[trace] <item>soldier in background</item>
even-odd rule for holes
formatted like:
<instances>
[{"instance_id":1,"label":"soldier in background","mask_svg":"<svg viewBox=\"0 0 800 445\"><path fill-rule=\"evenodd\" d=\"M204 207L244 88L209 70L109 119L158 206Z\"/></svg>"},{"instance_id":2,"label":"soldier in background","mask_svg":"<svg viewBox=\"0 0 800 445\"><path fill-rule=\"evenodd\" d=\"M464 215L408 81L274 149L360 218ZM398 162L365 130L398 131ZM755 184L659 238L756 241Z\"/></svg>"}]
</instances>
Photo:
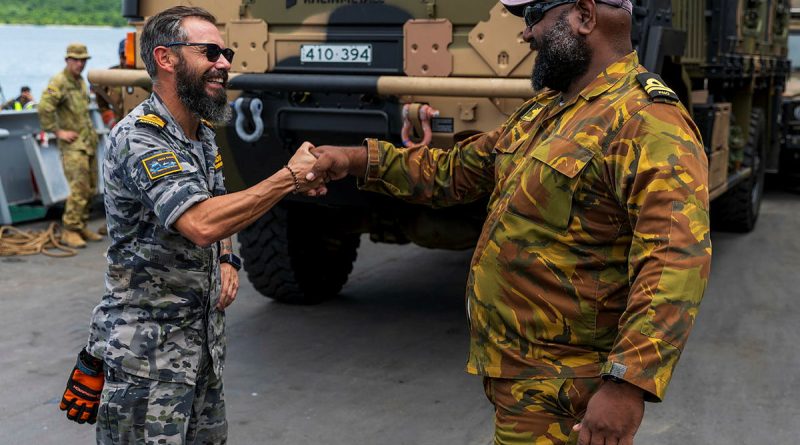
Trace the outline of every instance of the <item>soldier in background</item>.
<instances>
[{"instance_id":1,"label":"soldier in background","mask_svg":"<svg viewBox=\"0 0 800 445\"><path fill-rule=\"evenodd\" d=\"M707 161L698 130L675 93L640 65L631 45L631 0L500 0L512 14L525 17L524 39L538 53L531 79L537 93L500 128L462 141L449 151L425 147L403 149L371 138L361 147L318 147L312 151L320 158L308 180L321 176L337 179L349 173L360 178L362 188L437 207L473 201L489 194L489 213L473 257L467 288L467 307L471 336L467 372L483 376L486 395L495 407L495 445L545 444L630 445L644 415L644 401L661 401L692 326L709 276L711 249L709 234Z\"/></svg>"},{"instance_id":2,"label":"soldier in background","mask_svg":"<svg viewBox=\"0 0 800 445\"><path fill-rule=\"evenodd\" d=\"M10 100L6 102L2 105L2 110L13 110L17 111L33 109L36 106L33 96L29 87L27 86L23 86L20 91L20 95L16 98Z\"/></svg>"},{"instance_id":3,"label":"soldier in background","mask_svg":"<svg viewBox=\"0 0 800 445\"><path fill-rule=\"evenodd\" d=\"M107 128L111 129L125 116L124 112L123 97L123 87L92 85L92 89L95 93L97 105L103 121ZM118 49L119 64L110 67L109 69L124 69L126 61L125 50L126 39L120 41Z\"/></svg>"},{"instance_id":4,"label":"soldier in background","mask_svg":"<svg viewBox=\"0 0 800 445\"><path fill-rule=\"evenodd\" d=\"M63 229L61 243L71 247L85 247L87 241L99 241L103 237L87 228L91 199L96 194L97 178L96 150L98 138L89 115L90 98L86 84L81 75L90 56L85 45L78 43L71 43L67 48L65 69L51 78L38 107L41 130L56 134L61 152L64 171L70 190L62 219Z\"/></svg>"},{"instance_id":5,"label":"soldier in background","mask_svg":"<svg viewBox=\"0 0 800 445\"><path fill-rule=\"evenodd\" d=\"M97 442L101 444L124 443L223 444L228 440L222 377L225 354L225 308L233 302L238 291L240 260L233 253L231 236L254 222L289 193L307 191L319 184L304 180L315 160L307 145L301 147L285 167L255 186L237 193L226 194L222 163L211 122L225 122L232 117L225 90L234 51L225 47L213 15L197 7L173 7L149 18L141 33L142 58L153 85L153 94L118 123L111 132L104 161L105 205L111 244L107 252L106 293L94 310L87 345L80 353L60 405L69 418L80 423L97 421Z\"/></svg>"}]
</instances>

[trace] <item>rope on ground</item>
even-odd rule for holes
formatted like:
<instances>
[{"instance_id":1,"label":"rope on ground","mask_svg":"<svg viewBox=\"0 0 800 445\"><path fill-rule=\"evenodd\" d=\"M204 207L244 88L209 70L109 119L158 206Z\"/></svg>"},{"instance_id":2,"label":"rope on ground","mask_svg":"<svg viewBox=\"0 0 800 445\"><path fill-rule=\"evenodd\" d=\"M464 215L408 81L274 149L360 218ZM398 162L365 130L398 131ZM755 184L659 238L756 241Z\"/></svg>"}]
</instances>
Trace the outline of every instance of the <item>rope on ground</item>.
<instances>
[{"instance_id":1,"label":"rope on ground","mask_svg":"<svg viewBox=\"0 0 800 445\"><path fill-rule=\"evenodd\" d=\"M66 246L59 242L61 229L56 223L51 223L46 230L23 230L10 226L0 226L0 256L33 255L38 254L42 254L53 257L69 257L77 254L77 250Z\"/></svg>"}]
</instances>

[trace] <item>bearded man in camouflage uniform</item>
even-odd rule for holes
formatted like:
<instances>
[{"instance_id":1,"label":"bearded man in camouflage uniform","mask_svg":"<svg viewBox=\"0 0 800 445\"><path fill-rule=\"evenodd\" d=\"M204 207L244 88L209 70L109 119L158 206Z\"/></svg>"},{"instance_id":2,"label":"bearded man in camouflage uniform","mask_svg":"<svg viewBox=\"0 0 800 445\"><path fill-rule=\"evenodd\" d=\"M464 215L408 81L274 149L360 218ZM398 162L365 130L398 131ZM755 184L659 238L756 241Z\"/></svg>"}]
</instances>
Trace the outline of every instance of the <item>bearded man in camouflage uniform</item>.
<instances>
[{"instance_id":1,"label":"bearded man in camouflage uniform","mask_svg":"<svg viewBox=\"0 0 800 445\"><path fill-rule=\"evenodd\" d=\"M578 0L556 1L501 0L512 14L525 17L524 38L538 54L532 78L536 94L498 129L466 139L449 151L425 147L403 149L371 138L358 148L321 146L312 151L320 157L309 179L320 176L340 178L349 173L361 177L362 188L433 206L446 206L490 195L489 213L473 257L466 298L471 337L467 372L483 376L486 394L495 407L495 443L505 445L532 444L630 445L644 415L644 401L661 401L697 313L709 273L711 250L709 235L707 161L698 130L675 93L640 65L631 45L631 0Z\"/></svg>"},{"instance_id":2,"label":"bearded man in camouflage uniform","mask_svg":"<svg viewBox=\"0 0 800 445\"><path fill-rule=\"evenodd\" d=\"M91 200L97 189L97 173L96 150L98 139L89 115L90 100L87 87L81 75L90 56L85 45L78 43L74 43L67 46L65 69L51 78L38 106L41 130L55 133L61 151L63 168L70 189L62 219L63 230L60 241L64 244L73 247L85 247L85 241L99 241L103 237L87 228Z\"/></svg>"},{"instance_id":3,"label":"bearded man in camouflage uniform","mask_svg":"<svg viewBox=\"0 0 800 445\"><path fill-rule=\"evenodd\" d=\"M306 191L316 185L303 179L315 161L306 144L298 150L287 166L255 186L238 193L226 194L222 163L210 121L223 122L231 118L225 88L234 53L225 47L213 15L200 8L172 7L148 19L141 34L142 59L153 82L153 94L114 127L104 161L105 203L112 244L109 248L105 295L93 313L88 343L71 374L60 408L74 421L97 423L97 444L223 444L228 440L222 378L225 351L224 310L236 298L240 260L232 253L231 236L257 219L290 192Z\"/></svg>"}]
</instances>

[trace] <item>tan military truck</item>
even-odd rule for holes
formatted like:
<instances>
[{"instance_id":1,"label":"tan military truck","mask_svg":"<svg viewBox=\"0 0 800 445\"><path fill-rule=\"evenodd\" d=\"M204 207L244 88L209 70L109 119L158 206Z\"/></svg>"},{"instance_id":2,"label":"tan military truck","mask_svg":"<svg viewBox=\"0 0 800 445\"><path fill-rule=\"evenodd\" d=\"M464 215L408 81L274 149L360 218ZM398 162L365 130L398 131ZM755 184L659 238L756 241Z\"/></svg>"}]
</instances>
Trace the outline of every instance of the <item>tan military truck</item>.
<instances>
[{"instance_id":1,"label":"tan military truck","mask_svg":"<svg viewBox=\"0 0 800 445\"><path fill-rule=\"evenodd\" d=\"M236 119L219 132L228 187L233 190L254 184L282 166L300 143L360 144L364 137L376 137L407 145L422 143L448 148L461 139L498 126L531 94L530 77L535 56L521 38L522 20L509 14L496 0L297 0L184 1L123 0L123 13L139 31L145 18L171 5L190 4L205 7L216 15L227 46L236 50L230 96ZM691 110L702 131L709 158L713 221L717 227L740 231L752 230L758 215L766 169L776 169L779 157L781 98L790 66L786 57L790 0L635 0L633 42L645 67L660 74ZM316 200L293 196L238 235L249 280L265 295L284 302L311 303L336 295L349 277L362 234L369 233L372 240L387 243L413 243L432 248L467 249L475 245L485 214L485 202L444 209L429 209L358 191L354 179L333 184L327 198ZM129 109L146 95L149 82L143 70L134 33L129 42L131 70L93 71L88 74L91 82L127 86Z\"/></svg>"}]
</instances>

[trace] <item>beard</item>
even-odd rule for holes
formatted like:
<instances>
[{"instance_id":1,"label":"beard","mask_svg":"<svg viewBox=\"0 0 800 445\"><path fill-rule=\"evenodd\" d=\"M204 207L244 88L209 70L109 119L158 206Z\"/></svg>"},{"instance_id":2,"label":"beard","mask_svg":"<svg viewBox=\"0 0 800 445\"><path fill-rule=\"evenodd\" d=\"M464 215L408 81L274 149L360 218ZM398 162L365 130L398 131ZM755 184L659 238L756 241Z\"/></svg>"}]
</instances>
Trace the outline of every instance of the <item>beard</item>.
<instances>
[{"instance_id":1,"label":"beard","mask_svg":"<svg viewBox=\"0 0 800 445\"><path fill-rule=\"evenodd\" d=\"M573 82L588 71L592 56L592 50L587 44L585 36L573 34L566 19L568 13L564 12L559 18L555 25L543 35L540 42L533 40L531 45L533 50L538 48L538 52L531 78L533 89L537 91L545 87L562 92L566 91Z\"/></svg>"},{"instance_id":2,"label":"beard","mask_svg":"<svg viewBox=\"0 0 800 445\"><path fill-rule=\"evenodd\" d=\"M223 82L223 87L227 85L228 72L214 69L213 68L201 74L193 71L187 66L185 59L181 57L176 69L177 94L184 106L193 113L201 118L216 124L224 124L232 118L232 110L228 104L224 88L211 94L206 93L206 83L209 78L221 78Z\"/></svg>"}]
</instances>

